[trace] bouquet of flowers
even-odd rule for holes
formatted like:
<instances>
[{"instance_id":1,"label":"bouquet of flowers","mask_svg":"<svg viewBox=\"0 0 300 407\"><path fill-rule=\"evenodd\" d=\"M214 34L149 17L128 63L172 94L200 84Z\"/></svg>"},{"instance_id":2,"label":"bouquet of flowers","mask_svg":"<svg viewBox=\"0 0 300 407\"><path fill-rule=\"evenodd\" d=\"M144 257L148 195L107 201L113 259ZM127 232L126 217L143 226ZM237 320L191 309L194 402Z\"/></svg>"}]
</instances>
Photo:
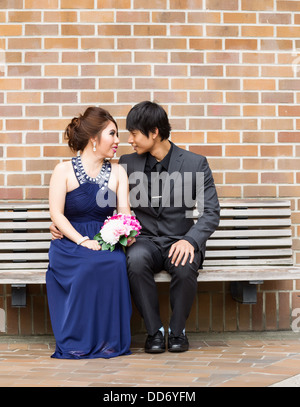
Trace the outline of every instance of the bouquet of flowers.
<instances>
[{"instance_id":1,"label":"bouquet of flowers","mask_svg":"<svg viewBox=\"0 0 300 407\"><path fill-rule=\"evenodd\" d=\"M108 250L113 251L117 243L121 244L124 250L127 245L128 239L138 236L140 233L141 226L138 220L133 216L129 215L125 215L120 213L113 216L107 218L104 223L99 233L94 236L94 239L98 241L102 248L102 250Z\"/></svg>"}]
</instances>

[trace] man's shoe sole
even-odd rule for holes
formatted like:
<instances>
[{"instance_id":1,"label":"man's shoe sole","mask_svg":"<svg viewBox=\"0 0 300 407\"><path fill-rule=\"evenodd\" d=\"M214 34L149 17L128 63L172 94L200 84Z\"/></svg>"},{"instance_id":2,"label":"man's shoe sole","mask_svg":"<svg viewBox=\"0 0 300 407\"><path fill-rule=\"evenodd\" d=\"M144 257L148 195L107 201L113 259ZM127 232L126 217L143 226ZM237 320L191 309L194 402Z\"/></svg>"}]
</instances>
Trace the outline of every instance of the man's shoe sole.
<instances>
[{"instance_id":1,"label":"man's shoe sole","mask_svg":"<svg viewBox=\"0 0 300 407\"><path fill-rule=\"evenodd\" d=\"M156 354L160 353L164 353L165 351L165 349L145 349L145 353Z\"/></svg>"},{"instance_id":2,"label":"man's shoe sole","mask_svg":"<svg viewBox=\"0 0 300 407\"><path fill-rule=\"evenodd\" d=\"M171 352L177 353L184 352L189 350L189 347L185 348L186 349L182 348L168 348L168 351Z\"/></svg>"}]
</instances>

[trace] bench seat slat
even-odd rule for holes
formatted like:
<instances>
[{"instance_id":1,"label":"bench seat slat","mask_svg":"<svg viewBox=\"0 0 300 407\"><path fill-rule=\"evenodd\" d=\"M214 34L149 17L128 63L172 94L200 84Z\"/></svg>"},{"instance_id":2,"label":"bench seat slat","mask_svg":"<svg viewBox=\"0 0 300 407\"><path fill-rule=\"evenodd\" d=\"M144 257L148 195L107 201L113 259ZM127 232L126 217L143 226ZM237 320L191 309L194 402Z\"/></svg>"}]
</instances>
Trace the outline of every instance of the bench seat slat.
<instances>
[{"instance_id":1,"label":"bench seat slat","mask_svg":"<svg viewBox=\"0 0 300 407\"><path fill-rule=\"evenodd\" d=\"M46 280L45 282L46 269L36 269L32 271L30 270L10 270L6 271L0 270L0 280L1 284L45 284Z\"/></svg>"},{"instance_id":2,"label":"bench seat slat","mask_svg":"<svg viewBox=\"0 0 300 407\"><path fill-rule=\"evenodd\" d=\"M289 280L300 279L300 267L261 267L259 270L255 267L243 266L245 267L237 267L233 269L229 267L227 271L225 267L219 268L200 270L198 277L198 282L225 281L245 281L268 280ZM0 280L2 284L45 284L45 279L46 269L38 269L33 271L24 270L6 271L0 271ZM170 282L170 276L165 270L155 275L155 280L158 282Z\"/></svg>"},{"instance_id":3,"label":"bench seat slat","mask_svg":"<svg viewBox=\"0 0 300 407\"><path fill-rule=\"evenodd\" d=\"M250 258L238 259L234 258L222 259L212 259L206 258L204 261L203 266L209 268L219 266L217 267L230 266L244 266L242 265L251 266L257 266L257 267L269 265L270 266L281 266L279 265L288 266L293 266L293 258L290 256L283 258L274 258L276 257L266 259L264 258Z\"/></svg>"},{"instance_id":4,"label":"bench seat slat","mask_svg":"<svg viewBox=\"0 0 300 407\"><path fill-rule=\"evenodd\" d=\"M219 268L199 270L198 282L225 281L245 281L268 280L291 280L300 278L300 267L267 267L269 266L263 267L258 270L257 267L251 267L243 266L245 267L228 268L227 271L225 267ZM170 281L170 275L165 271L163 271L156 276L156 282L166 282Z\"/></svg>"}]
</instances>

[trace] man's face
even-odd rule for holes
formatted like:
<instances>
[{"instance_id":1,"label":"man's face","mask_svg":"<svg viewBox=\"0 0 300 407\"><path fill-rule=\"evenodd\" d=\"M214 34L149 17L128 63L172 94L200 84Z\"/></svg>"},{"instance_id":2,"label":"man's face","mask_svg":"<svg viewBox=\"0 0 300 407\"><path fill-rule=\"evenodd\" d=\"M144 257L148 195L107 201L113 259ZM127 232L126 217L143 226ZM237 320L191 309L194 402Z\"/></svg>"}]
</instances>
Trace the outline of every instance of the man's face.
<instances>
[{"instance_id":1,"label":"man's face","mask_svg":"<svg viewBox=\"0 0 300 407\"><path fill-rule=\"evenodd\" d=\"M154 142L153 135L150 131L149 136L149 138L143 134L143 133L138 130L134 130L129 133L128 143L131 144L133 148L138 154L142 154L148 152L152 153L151 152L154 146Z\"/></svg>"}]
</instances>

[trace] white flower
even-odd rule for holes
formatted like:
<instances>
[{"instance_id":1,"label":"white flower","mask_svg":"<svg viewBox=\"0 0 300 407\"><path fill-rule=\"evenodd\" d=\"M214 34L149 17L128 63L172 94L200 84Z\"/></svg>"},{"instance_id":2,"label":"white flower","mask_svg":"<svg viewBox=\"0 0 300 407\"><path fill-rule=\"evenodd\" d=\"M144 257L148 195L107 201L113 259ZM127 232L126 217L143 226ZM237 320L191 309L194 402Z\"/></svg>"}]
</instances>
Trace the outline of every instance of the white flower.
<instances>
[{"instance_id":1,"label":"white flower","mask_svg":"<svg viewBox=\"0 0 300 407\"><path fill-rule=\"evenodd\" d=\"M101 236L104 242L105 242L112 245L116 244L119 240L120 236L124 235L126 231L125 226L121 220L117 219L110 219L109 222L105 223L102 228L101 231Z\"/></svg>"}]
</instances>

